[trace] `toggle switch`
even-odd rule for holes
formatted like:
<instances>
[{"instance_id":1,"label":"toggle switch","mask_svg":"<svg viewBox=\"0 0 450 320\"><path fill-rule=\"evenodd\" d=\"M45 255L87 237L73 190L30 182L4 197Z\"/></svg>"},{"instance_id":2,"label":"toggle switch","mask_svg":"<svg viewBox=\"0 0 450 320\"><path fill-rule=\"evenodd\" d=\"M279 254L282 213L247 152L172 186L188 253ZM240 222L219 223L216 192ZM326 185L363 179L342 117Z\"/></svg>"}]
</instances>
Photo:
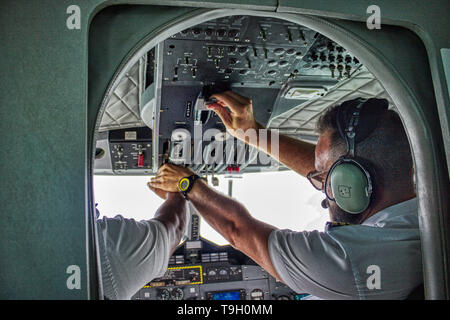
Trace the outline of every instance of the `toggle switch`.
<instances>
[{"instance_id":1,"label":"toggle switch","mask_svg":"<svg viewBox=\"0 0 450 320\"><path fill-rule=\"evenodd\" d=\"M329 68L331 72L331 77L334 78L335 76L335 74L334 73L336 68L334 64L331 64L330 63Z\"/></svg>"},{"instance_id":2,"label":"toggle switch","mask_svg":"<svg viewBox=\"0 0 450 320\"><path fill-rule=\"evenodd\" d=\"M292 42L292 34L290 30L287 30L287 38L290 43Z\"/></svg>"},{"instance_id":3,"label":"toggle switch","mask_svg":"<svg viewBox=\"0 0 450 320\"><path fill-rule=\"evenodd\" d=\"M338 65L337 68L337 69L339 73L338 79L339 81L342 77L343 66L342 65Z\"/></svg>"},{"instance_id":4,"label":"toggle switch","mask_svg":"<svg viewBox=\"0 0 450 320\"><path fill-rule=\"evenodd\" d=\"M138 167L144 167L144 155L141 150L140 152L139 150L138 157Z\"/></svg>"},{"instance_id":5,"label":"toggle switch","mask_svg":"<svg viewBox=\"0 0 450 320\"><path fill-rule=\"evenodd\" d=\"M266 32L264 28L261 28L260 30L260 34L262 38L263 41L266 41L267 40L266 36Z\"/></svg>"}]
</instances>

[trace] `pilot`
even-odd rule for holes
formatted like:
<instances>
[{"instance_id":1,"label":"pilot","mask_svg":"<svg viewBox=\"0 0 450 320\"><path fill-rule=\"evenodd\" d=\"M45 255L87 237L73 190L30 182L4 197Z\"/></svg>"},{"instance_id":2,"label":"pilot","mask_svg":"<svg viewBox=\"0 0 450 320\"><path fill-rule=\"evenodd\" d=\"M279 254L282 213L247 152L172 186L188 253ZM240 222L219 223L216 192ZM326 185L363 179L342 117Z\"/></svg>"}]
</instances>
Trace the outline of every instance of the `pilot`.
<instances>
[{"instance_id":1,"label":"pilot","mask_svg":"<svg viewBox=\"0 0 450 320\"><path fill-rule=\"evenodd\" d=\"M113 218L104 217L97 220L97 224L99 239L99 252L101 264L103 292L105 298L111 300L128 300L143 287L154 278L163 276L167 269L169 259L184 234L189 216L189 211L186 205L186 201L180 193L173 193L151 188L155 193L166 201L158 209L152 219L139 221L125 218L119 215Z\"/></svg>"},{"instance_id":2,"label":"pilot","mask_svg":"<svg viewBox=\"0 0 450 320\"><path fill-rule=\"evenodd\" d=\"M274 157L292 170L307 178L316 189L324 193L322 207L328 208L330 220L323 231L306 231L282 230L254 218L241 203L215 191L202 179L195 179L196 175L188 168L167 164L163 165L149 183L150 187L173 192L180 190L209 224L228 240L232 246L246 254L272 275L299 293L308 293L320 299L406 299L416 288L420 289L423 281L418 219L418 206L414 188L412 158L407 137L399 116L389 108L386 99L364 99L358 98L327 109L316 123L319 136L316 146L288 136L279 135L278 143L252 141L254 146ZM227 91L213 96L218 102L209 106L222 120L230 134L245 141L244 131L266 129L256 122L253 113L252 101L231 91Z\"/></svg>"}]
</instances>

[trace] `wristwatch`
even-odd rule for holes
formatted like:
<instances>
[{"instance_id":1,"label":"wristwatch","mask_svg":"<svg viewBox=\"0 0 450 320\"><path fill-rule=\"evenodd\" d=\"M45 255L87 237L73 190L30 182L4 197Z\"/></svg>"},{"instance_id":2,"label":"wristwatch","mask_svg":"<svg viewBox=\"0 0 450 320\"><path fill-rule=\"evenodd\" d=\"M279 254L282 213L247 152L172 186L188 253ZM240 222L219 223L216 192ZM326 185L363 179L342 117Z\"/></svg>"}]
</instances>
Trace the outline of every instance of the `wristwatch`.
<instances>
[{"instance_id":1,"label":"wristwatch","mask_svg":"<svg viewBox=\"0 0 450 320\"><path fill-rule=\"evenodd\" d=\"M188 198L188 194L192 188L194 184L195 181L201 177L196 174L193 174L193 175L182 178L178 183L178 188L179 190L183 195L186 200L190 200Z\"/></svg>"}]
</instances>

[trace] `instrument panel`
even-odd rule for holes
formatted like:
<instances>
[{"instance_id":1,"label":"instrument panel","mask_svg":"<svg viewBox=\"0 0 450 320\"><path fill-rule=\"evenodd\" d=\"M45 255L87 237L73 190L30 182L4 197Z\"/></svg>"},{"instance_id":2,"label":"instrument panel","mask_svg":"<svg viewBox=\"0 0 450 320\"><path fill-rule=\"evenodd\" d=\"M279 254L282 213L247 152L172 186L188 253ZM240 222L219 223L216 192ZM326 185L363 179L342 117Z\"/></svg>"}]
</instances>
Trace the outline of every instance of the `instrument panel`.
<instances>
[{"instance_id":1,"label":"instrument panel","mask_svg":"<svg viewBox=\"0 0 450 320\"><path fill-rule=\"evenodd\" d=\"M204 239L200 239L205 251L201 250L196 254L199 260L195 265L190 263L194 253L186 249L186 244L182 245L174 254L169 262L169 266L164 276L153 280L136 293L131 299L135 300L256 300L304 300L311 296L307 294L297 294L288 287L271 276L263 269L247 258L241 253L229 246L221 247L215 247L214 253L214 245Z\"/></svg>"},{"instance_id":2,"label":"instrument panel","mask_svg":"<svg viewBox=\"0 0 450 320\"><path fill-rule=\"evenodd\" d=\"M311 29L297 24L275 18L248 16L230 16L202 23L175 34L160 43L147 53L141 95L139 101L140 116L147 126L143 133L143 128L132 128L112 130L97 141L98 155L95 165L95 173L128 175L139 174L153 174L164 163L170 162L188 166L201 175L211 173L222 174L238 168L239 172L252 172L269 169L274 163L265 163L255 156L255 151L246 146L242 160L226 158L232 153L237 154L237 144L228 150L220 150L226 163L207 163L206 159L215 153L215 144L226 131L224 125L214 112L202 108L198 104L200 97L207 99L212 94L230 89L237 93L252 99L255 119L265 126L280 108L284 112L313 98L324 95L341 81L349 78L362 66L359 60L343 47ZM191 138L191 143L183 148L174 139L174 131L182 136ZM215 134L205 139L209 130L214 130ZM200 148L196 145L194 139L201 140Z\"/></svg>"}]
</instances>

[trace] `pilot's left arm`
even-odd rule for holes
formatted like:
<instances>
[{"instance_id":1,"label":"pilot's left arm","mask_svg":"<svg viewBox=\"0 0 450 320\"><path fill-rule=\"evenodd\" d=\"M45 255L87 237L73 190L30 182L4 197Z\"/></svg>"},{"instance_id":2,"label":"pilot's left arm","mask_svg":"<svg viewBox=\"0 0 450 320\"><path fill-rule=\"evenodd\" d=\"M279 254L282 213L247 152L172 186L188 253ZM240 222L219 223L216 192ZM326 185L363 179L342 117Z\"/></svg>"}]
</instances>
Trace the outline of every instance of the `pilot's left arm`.
<instances>
[{"instance_id":1,"label":"pilot's left arm","mask_svg":"<svg viewBox=\"0 0 450 320\"><path fill-rule=\"evenodd\" d=\"M109 299L130 299L136 292L153 279L164 275L168 266L168 261L174 249L179 244L187 223L185 200L179 193L169 193L165 202L160 206L153 219L137 221L133 219L125 218L119 215L113 218L104 217L97 221L100 255L102 267L102 276L104 295Z\"/></svg>"}]
</instances>

